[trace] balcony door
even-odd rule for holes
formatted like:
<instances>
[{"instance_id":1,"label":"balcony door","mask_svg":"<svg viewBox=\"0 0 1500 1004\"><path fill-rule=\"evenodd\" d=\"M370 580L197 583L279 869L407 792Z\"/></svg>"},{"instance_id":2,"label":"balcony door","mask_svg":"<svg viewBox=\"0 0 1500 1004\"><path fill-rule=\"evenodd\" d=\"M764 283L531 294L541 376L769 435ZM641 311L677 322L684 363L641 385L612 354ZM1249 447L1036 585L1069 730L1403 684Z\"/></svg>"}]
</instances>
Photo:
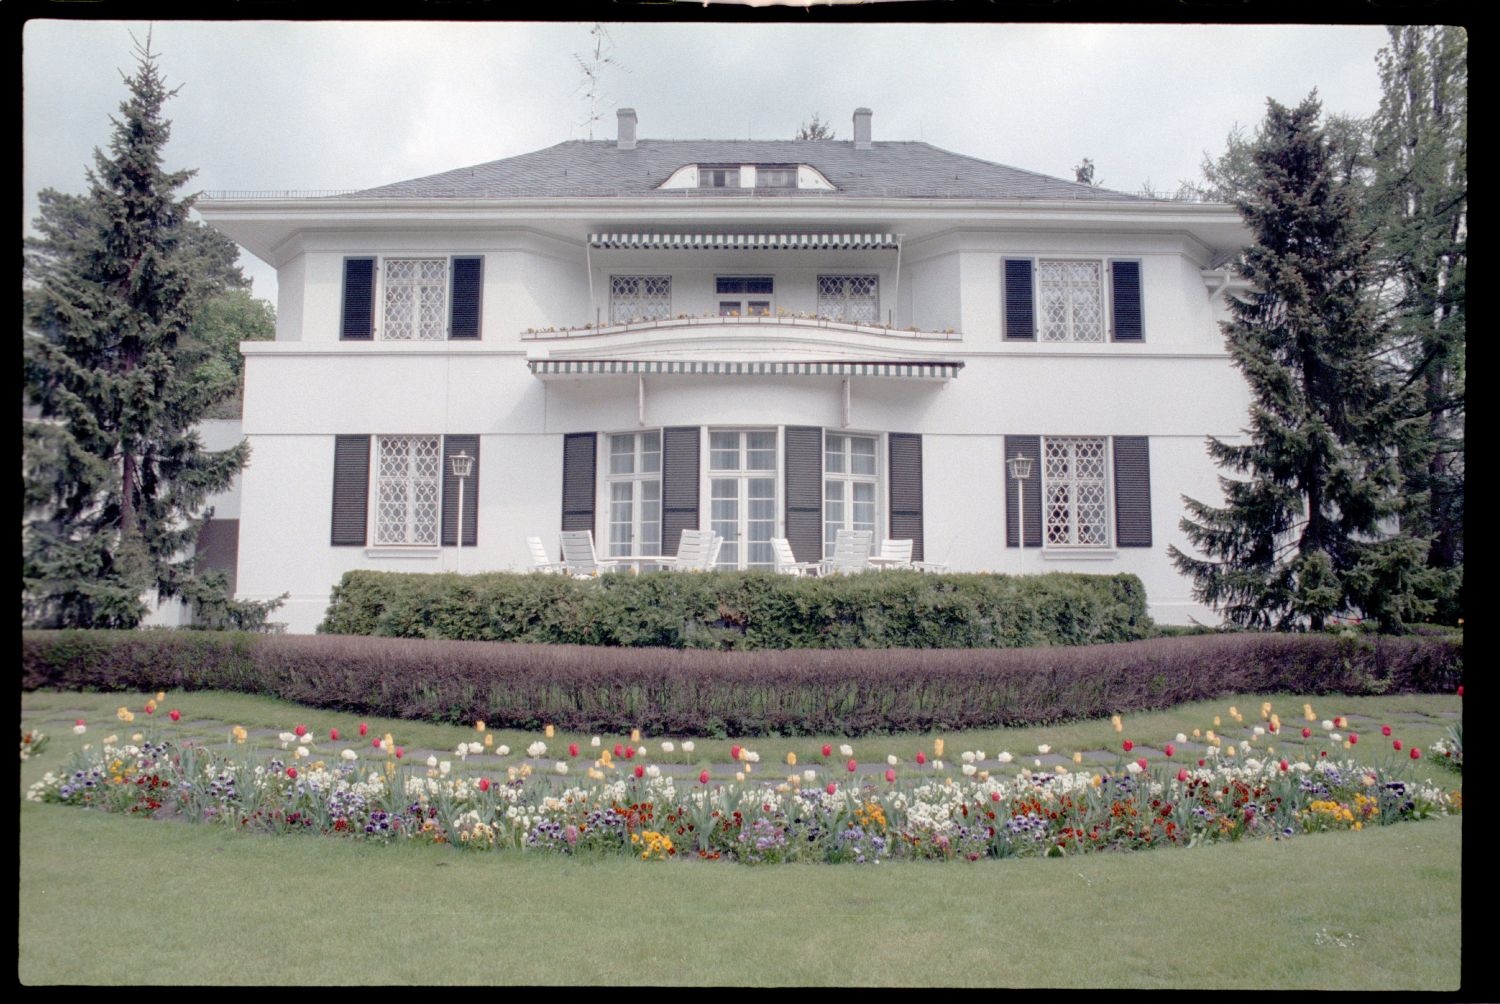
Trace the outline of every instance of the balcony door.
<instances>
[{"instance_id":1,"label":"balcony door","mask_svg":"<svg viewBox=\"0 0 1500 1004\"><path fill-rule=\"evenodd\" d=\"M710 529L724 538L716 566L723 569L771 568L775 565L770 540L776 535L777 461L777 439L775 430L715 430L710 432Z\"/></svg>"}]
</instances>

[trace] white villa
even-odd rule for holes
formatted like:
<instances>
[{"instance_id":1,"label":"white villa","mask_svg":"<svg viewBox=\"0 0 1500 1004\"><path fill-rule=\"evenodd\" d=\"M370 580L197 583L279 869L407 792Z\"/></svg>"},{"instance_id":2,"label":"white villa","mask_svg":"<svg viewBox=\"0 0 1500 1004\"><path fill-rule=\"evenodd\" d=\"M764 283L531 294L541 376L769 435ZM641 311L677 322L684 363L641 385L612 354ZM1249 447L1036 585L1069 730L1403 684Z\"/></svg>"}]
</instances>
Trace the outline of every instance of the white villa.
<instances>
[{"instance_id":1,"label":"white villa","mask_svg":"<svg viewBox=\"0 0 1500 1004\"><path fill-rule=\"evenodd\" d=\"M602 555L674 554L682 529L711 529L723 535L722 568L772 568L772 538L788 538L799 561L822 559L841 527L914 542L915 557L963 571L1136 573L1145 583L1151 614L1162 622L1215 621L1167 559L1167 544L1183 546L1181 497L1220 498L1205 436L1237 437L1247 418L1248 390L1228 359L1218 326L1245 231L1233 208L1136 197L1047 177L911 142L876 141L868 108L854 112L852 141L663 141L637 138L636 112L620 109L616 140L565 142L541 151L336 197L214 198L198 204L206 221L279 270L277 340L247 344L243 432L253 447L238 503L237 595L250 600L291 594L276 618L298 633L314 630L341 575L351 569L472 572L530 568L526 537L590 528ZM445 460L460 451L477 458L459 510L460 485ZM1034 460L1029 480L1012 481L1005 461L1017 454Z\"/></svg>"}]
</instances>

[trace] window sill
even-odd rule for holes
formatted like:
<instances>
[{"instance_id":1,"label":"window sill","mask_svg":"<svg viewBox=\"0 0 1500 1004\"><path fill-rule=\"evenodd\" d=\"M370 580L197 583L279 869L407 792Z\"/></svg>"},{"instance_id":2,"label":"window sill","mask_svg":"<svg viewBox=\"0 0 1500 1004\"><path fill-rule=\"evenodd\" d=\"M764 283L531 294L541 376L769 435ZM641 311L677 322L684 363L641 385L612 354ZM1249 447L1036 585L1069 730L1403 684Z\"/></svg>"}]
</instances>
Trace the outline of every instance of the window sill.
<instances>
[{"instance_id":1,"label":"window sill","mask_svg":"<svg viewBox=\"0 0 1500 1004\"><path fill-rule=\"evenodd\" d=\"M1110 548L1043 548L1041 552L1042 559L1050 561L1105 561L1112 560L1118 557L1118 550Z\"/></svg>"},{"instance_id":2,"label":"window sill","mask_svg":"<svg viewBox=\"0 0 1500 1004\"><path fill-rule=\"evenodd\" d=\"M369 558L436 560L440 558L442 553L441 548L430 546L411 546L385 545L365 548L365 556Z\"/></svg>"}]
</instances>

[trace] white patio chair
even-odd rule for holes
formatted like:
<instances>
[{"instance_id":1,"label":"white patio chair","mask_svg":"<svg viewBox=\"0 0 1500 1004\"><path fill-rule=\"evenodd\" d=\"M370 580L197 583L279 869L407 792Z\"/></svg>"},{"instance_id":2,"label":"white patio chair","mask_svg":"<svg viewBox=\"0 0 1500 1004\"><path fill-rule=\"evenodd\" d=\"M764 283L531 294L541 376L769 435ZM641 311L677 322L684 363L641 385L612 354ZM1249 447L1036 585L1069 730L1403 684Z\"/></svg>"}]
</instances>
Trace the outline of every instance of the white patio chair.
<instances>
[{"instance_id":1,"label":"white patio chair","mask_svg":"<svg viewBox=\"0 0 1500 1004\"><path fill-rule=\"evenodd\" d=\"M833 557L822 562L822 574L849 574L866 571L871 567L869 563L870 552L873 541L873 532L867 531L838 530L836 537Z\"/></svg>"},{"instance_id":2,"label":"white patio chair","mask_svg":"<svg viewBox=\"0 0 1500 1004\"><path fill-rule=\"evenodd\" d=\"M949 572L949 560L954 545L959 537L955 536L950 541L943 561L939 562L919 561L911 563L911 567L924 573L932 573L937 574Z\"/></svg>"},{"instance_id":3,"label":"white patio chair","mask_svg":"<svg viewBox=\"0 0 1500 1004\"><path fill-rule=\"evenodd\" d=\"M798 576L816 575L821 569L821 562L797 562L788 538L772 538L771 542L773 550L775 571L779 574Z\"/></svg>"},{"instance_id":4,"label":"white patio chair","mask_svg":"<svg viewBox=\"0 0 1500 1004\"><path fill-rule=\"evenodd\" d=\"M530 536L526 538L532 561L531 572L560 574L566 570L562 562L553 561L547 551L541 538L536 536Z\"/></svg>"},{"instance_id":5,"label":"white patio chair","mask_svg":"<svg viewBox=\"0 0 1500 1004\"><path fill-rule=\"evenodd\" d=\"M881 568L910 568L912 564L913 540L908 539L902 540L883 539L881 543L878 557L882 560Z\"/></svg>"},{"instance_id":6,"label":"white patio chair","mask_svg":"<svg viewBox=\"0 0 1500 1004\"><path fill-rule=\"evenodd\" d=\"M559 536L565 570L576 578L590 578L607 571L613 571L618 567L617 563L599 560L596 553L591 530L562 531Z\"/></svg>"},{"instance_id":7,"label":"white patio chair","mask_svg":"<svg viewBox=\"0 0 1500 1004\"><path fill-rule=\"evenodd\" d=\"M676 558L667 566L674 571L703 571L710 567L716 550L714 545L717 535L708 530L687 529L682 531Z\"/></svg>"}]
</instances>

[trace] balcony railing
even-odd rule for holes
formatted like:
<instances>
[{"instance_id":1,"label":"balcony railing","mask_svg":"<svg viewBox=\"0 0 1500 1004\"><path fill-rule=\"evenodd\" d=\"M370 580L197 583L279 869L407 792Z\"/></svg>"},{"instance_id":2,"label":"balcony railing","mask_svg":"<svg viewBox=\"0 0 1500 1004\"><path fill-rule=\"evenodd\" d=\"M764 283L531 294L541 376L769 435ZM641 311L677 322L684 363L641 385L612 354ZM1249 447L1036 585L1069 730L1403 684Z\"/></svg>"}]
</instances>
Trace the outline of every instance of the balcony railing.
<instances>
[{"instance_id":1,"label":"balcony railing","mask_svg":"<svg viewBox=\"0 0 1500 1004\"><path fill-rule=\"evenodd\" d=\"M680 315L668 318L617 323L587 324L575 327L550 327L538 329L527 329L521 334L524 339L553 339L688 327L716 327L822 330L938 341L960 341L961 334L950 329L942 331L923 331L914 327L900 328L885 325L849 322L814 315L785 313L761 316Z\"/></svg>"}]
</instances>

